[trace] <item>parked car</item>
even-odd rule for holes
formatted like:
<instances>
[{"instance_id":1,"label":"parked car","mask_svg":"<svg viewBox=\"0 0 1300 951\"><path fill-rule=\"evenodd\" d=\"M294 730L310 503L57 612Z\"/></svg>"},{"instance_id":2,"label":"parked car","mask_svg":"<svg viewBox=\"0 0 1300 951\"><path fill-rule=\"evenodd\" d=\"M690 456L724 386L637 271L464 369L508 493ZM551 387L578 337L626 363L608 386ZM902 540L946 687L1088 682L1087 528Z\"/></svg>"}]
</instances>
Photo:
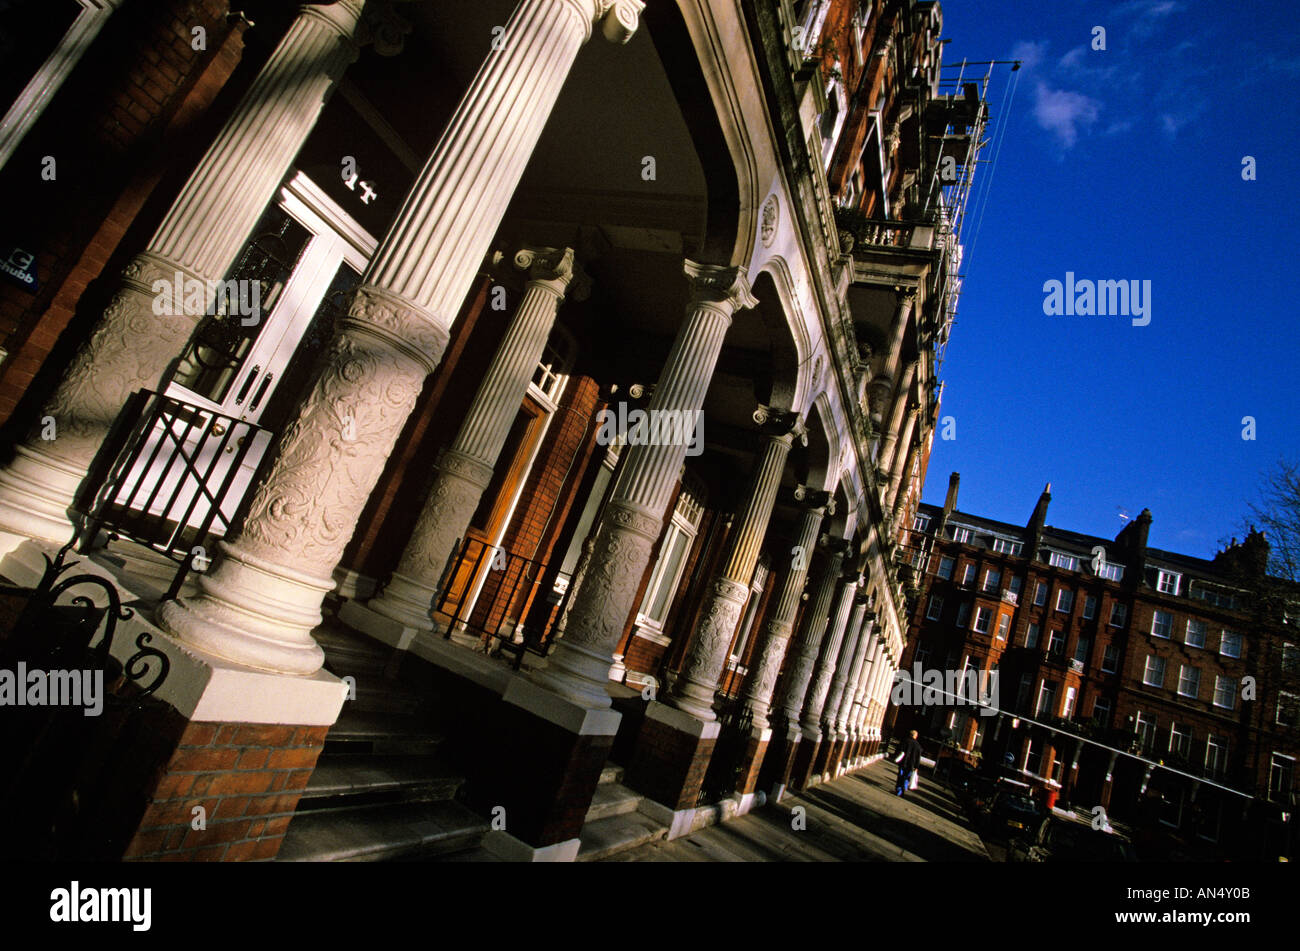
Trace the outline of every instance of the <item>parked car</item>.
<instances>
[{"instance_id":1,"label":"parked car","mask_svg":"<svg viewBox=\"0 0 1300 951\"><path fill-rule=\"evenodd\" d=\"M1043 808L1023 791L1009 789L999 791L993 801L989 815L989 832L1016 837L1031 836L1043 820Z\"/></svg>"},{"instance_id":2,"label":"parked car","mask_svg":"<svg viewBox=\"0 0 1300 951\"><path fill-rule=\"evenodd\" d=\"M1049 862L1053 861L1072 862L1134 862L1138 860L1132 841L1118 832L1093 829L1089 822L1073 818L1065 818L1056 812L1044 818L1037 827L1032 838L1013 842L1008 850L1007 861Z\"/></svg>"}]
</instances>

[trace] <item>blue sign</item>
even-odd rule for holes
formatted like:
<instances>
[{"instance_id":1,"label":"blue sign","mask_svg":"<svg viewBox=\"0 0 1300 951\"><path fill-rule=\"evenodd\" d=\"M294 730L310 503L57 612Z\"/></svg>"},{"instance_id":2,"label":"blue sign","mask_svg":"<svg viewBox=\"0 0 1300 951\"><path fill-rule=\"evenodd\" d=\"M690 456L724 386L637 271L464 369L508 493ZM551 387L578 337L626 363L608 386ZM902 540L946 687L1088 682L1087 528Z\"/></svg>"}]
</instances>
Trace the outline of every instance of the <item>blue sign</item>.
<instances>
[{"instance_id":1,"label":"blue sign","mask_svg":"<svg viewBox=\"0 0 1300 951\"><path fill-rule=\"evenodd\" d=\"M12 281L23 287L33 294L39 290L35 267L35 255L14 246L7 249L0 249L0 271Z\"/></svg>"}]
</instances>

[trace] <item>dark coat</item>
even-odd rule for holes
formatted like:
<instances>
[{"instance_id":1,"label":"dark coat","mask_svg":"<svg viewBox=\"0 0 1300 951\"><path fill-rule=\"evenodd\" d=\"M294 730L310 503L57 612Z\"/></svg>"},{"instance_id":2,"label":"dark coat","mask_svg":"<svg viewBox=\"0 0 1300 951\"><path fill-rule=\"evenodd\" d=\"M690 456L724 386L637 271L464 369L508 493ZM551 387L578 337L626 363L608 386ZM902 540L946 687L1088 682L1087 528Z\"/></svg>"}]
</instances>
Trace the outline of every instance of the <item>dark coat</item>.
<instances>
[{"instance_id":1,"label":"dark coat","mask_svg":"<svg viewBox=\"0 0 1300 951\"><path fill-rule=\"evenodd\" d=\"M900 765L900 770L905 773L909 773L919 767L923 751L922 747L916 739L909 737L903 747L904 757Z\"/></svg>"}]
</instances>

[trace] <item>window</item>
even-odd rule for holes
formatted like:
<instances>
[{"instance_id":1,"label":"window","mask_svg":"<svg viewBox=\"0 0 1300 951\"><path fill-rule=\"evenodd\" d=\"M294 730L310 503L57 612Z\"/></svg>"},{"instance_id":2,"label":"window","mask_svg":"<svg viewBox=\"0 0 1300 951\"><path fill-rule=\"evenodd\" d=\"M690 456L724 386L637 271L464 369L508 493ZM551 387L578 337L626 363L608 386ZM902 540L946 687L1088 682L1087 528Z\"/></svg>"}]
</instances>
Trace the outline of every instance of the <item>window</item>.
<instances>
[{"instance_id":1,"label":"window","mask_svg":"<svg viewBox=\"0 0 1300 951\"><path fill-rule=\"evenodd\" d=\"M1011 616L1003 613L999 618L998 626L996 635L999 640L1006 640L1008 636Z\"/></svg>"},{"instance_id":2,"label":"window","mask_svg":"<svg viewBox=\"0 0 1300 951\"><path fill-rule=\"evenodd\" d=\"M1054 630L1050 632L1049 647L1049 654L1059 657L1064 653L1065 639L1063 632L1059 630Z\"/></svg>"},{"instance_id":3,"label":"window","mask_svg":"<svg viewBox=\"0 0 1300 951\"><path fill-rule=\"evenodd\" d=\"M1037 582L1035 590L1034 604L1037 606L1042 606L1046 604L1047 594L1047 588L1046 584L1042 582Z\"/></svg>"},{"instance_id":4,"label":"window","mask_svg":"<svg viewBox=\"0 0 1300 951\"><path fill-rule=\"evenodd\" d=\"M1237 597L1227 592L1204 587L1191 588L1190 582L1188 596L1194 598L1202 600L1214 606L1235 611L1238 607Z\"/></svg>"},{"instance_id":5,"label":"window","mask_svg":"<svg viewBox=\"0 0 1300 951\"><path fill-rule=\"evenodd\" d=\"M637 617L637 624L656 633L661 633L686 562L686 557L697 534L704 509L703 503L704 487L694 485L693 480L685 484L671 516L660 547L660 552Z\"/></svg>"},{"instance_id":6,"label":"window","mask_svg":"<svg viewBox=\"0 0 1300 951\"><path fill-rule=\"evenodd\" d=\"M1041 686L1035 714L1040 715L1045 713L1051 715L1055 706L1056 684L1044 681Z\"/></svg>"},{"instance_id":7,"label":"window","mask_svg":"<svg viewBox=\"0 0 1300 951\"><path fill-rule=\"evenodd\" d=\"M1275 720L1276 724L1286 727L1295 727L1300 724L1300 695L1281 690L1278 701Z\"/></svg>"},{"instance_id":8,"label":"window","mask_svg":"<svg viewBox=\"0 0 1300 951\"><path fill-rule=\"evenodd\" d=\"M1143 683L1150 686L1159 687L1163 686L1165 670L1165 659L1153 655L1148 655L1145 663Z\"/></svg>"},{"instance_id":9,"label":"window","mask_svg":"<svg viewBox=\"0 0 1300 951\"><path fill-rule=\"evenodd\" d=\"M1269 797L1270 801L1285 803L1289 802L1293 781L1295 761L1294 757L1279 753L1273 753L1270 760L1269 787Z\"/></svg>"},{"instance_id":10,"label":"window","mask_svg":"<svg viewBox=\"0 0 1300 951\"><path fill-rule=\"evenodd\" d=\"M1014 709L1018 711L1025 709L1031 694L1033 682L1033 675L1026 673L1021 675L1020 681L1018 687L1016 701Z\"/></svg>"},{"instance_id":11,"label":"window","mask_svg":"<svg viewBox=\"0 0 1300 951\"><path fill-rule=\"evenodd\" d=\"M1080 567L1080 561L1077 557L1057 552L1050 552L1049 557L1049 565L1073 571L1078 571Z\"/></svg>"},{"instance_id":12,"label":"window","mask_svg":"<svg viewBox=\"0 0 1300 951\"><path fill-rule=\"evenodd\" d=\"M960 628L965 627L969 617L971 606L967 601L959 605L956 621L956 626Z\"/></svg>"},{"instance_id":13,"label":"window","mask_svg":"<svg viewBox=\"0 0 1300 951\"><path fill-rule=\"evenodd\" d=\"M1099 577L1117 582L1121 581L1123 577L1124 567L1120 565L1108 563L1103 563L1098 574Z\"/></svg>"},{"instance_id":14,"label":"window","mask_svg":"<svg viewBox=\"0 0 1300 951\"><path fill-rule=\"evenodd\" d=\"M1213 705L1227 709L1235 708L1236 690L1236 681L1216 674Z\"/></svg>"},{"instance_id":15,"label":"window","mask_svg":"<svg viewBox=\"0 0 1300 951\"><path fill-rule=\"evenodd\" d=\"M1094 699L1092 711L1092 716L1098 723L1104 727L1108 725L1110 713L1110 702L1105 698L1099 696Z\"/></svg>"},{"instance_id":16,"label":"window","mask_svg":"<svg viewBox=\"0 0 1300 951\"><path fill-rule=\"evenodd\" d=\"M992 614L992 609L985 607L978 607L975 613L975 618L973 628L977 633L988 633Z\"/></svg>"},{"instance_id":17,"label":"window","mask_svg":"<svg viewBox=\"0 0 1300 951\"><path fill-rule=\"evenodd\" d=\"M1135 725L1135 733L1142 752L1146 752L1154 748L1157 726L1155 718L1146 716L1140 712L1136 714Z\"/></svg>"},{"instance_id":18,"label":"window","mask_svg":"<svg viewBox=\"0 0 1300 951\"><path fill-rule=\"evenodd\" d=\"M1162 593L1173 595L1177 595L1181 579L1181 575L1170 571L1162 570L1158 570L1157 581L1157 590Z\"/></svg>"},{"instance_id":19,"label":"window","mask_svg":"<svg viewBox=\"0 0 1300 951\"><path fill-rule=\"evenodd\" d=\"M919 665L924 669L930 653L929 648L924 646L918 646L914 655L914 663Z\"/></svg>"},{"instance_id":20,"label":"window","mask_svg":"<svg viewBox=\"0 0 1300 951\"><path fill-rule=\"evenodd\" d=\"M1029 623L1026 633L1025 646L1032 649L1038 646L1040 631L1038 623Z\"/></svg>"},{"instance_id":21,"label":"window","mask_svg":"<svg viewBox=\"0 0 1300 951\"><path fill-rule=\"evenodd\" d=\"M1001 582L1001 570L991 568L986 570L982 589L986 592L997 592Z\"/></svg>"},{"instance_id":22,"label":"window","mask_svg":"<svg viewBox=\"0 0 1300 951\"><path fill-rule=\"evenodd\" d=\"M1073 607L1074 594L1073 591L1067 590L1059 590L1056 606L1057 611L1069 613Z\"/></svg>"},{"instance_id":23,"label":"window","mask_svg":"<svg viewBox=\"0 0 1300 951\"><path fill-rule=\"evenodd\" d=\"M1200 669L1186 665L1181 665L1177 691L1179 695L1195 699L1199 698Z\"/></svg>"},{"instance_id":24,"label":"window","mask_svg":"<svg viewBox=\"0 0 1300 951\"><path fill-rule=\"evenodd\" d=\"M1189 619L1187 623L1185 642L1187 646L1192 647L1203 648L1206 642L1207 626L1205 621L1201 620Z\"/></svg>"},{"instance_id":25,"label":"window","mask_svg":"<svg viewBox=\"0 0 1300 951\"><path fill-rule=\"evenodd\" d=\"M975 564L968 564L964 566L961 584L962 587L969 587L973 585L977 571Z\"/></svg>"},{"instance_id":26,"label":"window","mask_svg":"<svg viewBox=\"0 0 1300 951\"><path fill-rule=\"evenodd\" d=\"M1066 693L1061 712L1062 717L1068 719L1072 717L1075 709L1076 695L1076 688L1071 686L1066 688Z\"/></svg>"},{"instance_id":27,"label":"window","mask_svg":"<svg viewBox=\"0 0 1300 951\"><path fill-rule=\"evenodd\" d=\"M914 518L912 527L914 531L920 532L924 532L928 531L930 520L929 515L917 514Z\"/></svg>"},{"instance_id":28,"label":"window","mask_svg":"<svg viewBox=\"0 0 1300 951\"><path fill-rule=\"evenodd\" d=\"M952 528L952 537L955 542L966 544L972 540L974 533L972 529L954 525Z\"/></svg>"},{"instance_id":29,"label":"window","mask_svg":"<svg viewBox=\"0 0 1300 951\"><path fill-rule=\"evenodd\" d=\"M1073 658L1080 665L1086 664L1090 647L1090 641L1088 638L1080 637L1077 642Z\"/></svg>"},{"instance_id":30,"label":"window","mask_svg":"<svg viewBox=\"0 0 1300 951\"><path fill-rule=\"evenodd\" d=\"M943 597L936 595L931 595L929 601L926 616L927 620L938 620L941 615L944 601Z\"/></svg>"},{"instance_id":31,"label":"window","mask_svg":"<svg viewBox=\"0 0 1300 951\"><path fill-rule=\"evenodd\" d=\"M1220 649L1219 653L1224 656L1235 658L1239 658L1241 654L1242 638L1240 634L1225 629L1222 633Z\"/></svg>"},{"instance_id":32,"label":"window","mask_svg":"<svg viewBox=\"0 0 1300 951\"><path fill-rule=\"evenodd\" d=\"M1153 614L1152 628L1151 631L1152 636L1168 639L1171 635L1172 629L1172 615L1167 612L1159 610L1155 610Z\"/></svg>"},{"instance_id":33,"label":"window","mask_svg":"<svg viewBox=\"0 0 1300 951\"><path fill-rule=\"evenodd\" d=\"M1300 651L1295 644L1287 643L1283 643L1282 650L1281 668L1284 673L1295 673L1300 671Z\"/></svg>"},{"instance_id":34,"label":"window","mask_svg":"<svg viewBox=\"0 0 1300 951\"><path fill-rule=\"evenodd\" d=\"M1112 644L1105 646L1101 668L1103 672L1114 672L1117 670L1118 658L1118 649L1116 645Z\"/></svg>"},{"instance_id":35,"label":"window","mask_svg":"<svg viewBox=\"0 0 1300 951\"><path fill-rule=\"evenodd\" d=\"M1169 753L1179 756L1185 759L1190 757L1192 738L1191 727L1186 724L1180 725L1176 723L1171 725L1169 748Z\"/></svg>"},{"instance_id":36,"label":"window","mask_svg":"<svg viewBox=\"0 0 1300 951\"><path fill-rule=\"evenodd\" d=\"M995 538L993 548L995 552L1018 556L1021 554L1023 546L1021 542L1015 542L1000 538Z\"/></svg>"},{"instance_id":37,"label":"window","mask_svg":"<svg viewBox=\"0 0 1300 951\"><path fill-rule=\"evenodd\" d=\"M948 556L941 556L937 574L941 578L949 581L952 577L955 565L955 558Z\"/></svg>"},{"instance_id":38,"label":"window","mask_svg":"<svg viewBox=\"0 0 1300 951\"><path fill-rule=\"evenodd\" d=\"M1121 627L1126 623L1127 617L1127 606L1122 603L1113 603L1111 609L1109 621L1109 626Z\"/></svg>"},{"instance_id":39,"label":"window","mask_svg":"<svg viewBox=\"0 0 1300 951\"><path fill-rule=\"evenodd\" d=\"M1092 595L1086 595L1083 612L1083 618L1090 620L1094 618L1096 614L1097 604L1097 598Z\"/></svg>"},{"instance_id":40,"label":"window","mask_svg":"<svg viewBox=\"0 0 1300 951\"><path fill-rule=\"evenodd\" d=\"M1023 579L1018 576L1012 576L1008 582L1008 589L1017 601L1023 585Z\"/></svg>"},{"instance_id":41,"label":"window","mask_svg":"<svg viewBox=\"0 0 1300 951\"><path fill-rule=\"evenodd\" d=\"M1211 734L1207 736L1206 748L1205 771L1211 777L1222 778L1226 772L1228 753L1228 738Z\"/></svg>"}]
</instances>

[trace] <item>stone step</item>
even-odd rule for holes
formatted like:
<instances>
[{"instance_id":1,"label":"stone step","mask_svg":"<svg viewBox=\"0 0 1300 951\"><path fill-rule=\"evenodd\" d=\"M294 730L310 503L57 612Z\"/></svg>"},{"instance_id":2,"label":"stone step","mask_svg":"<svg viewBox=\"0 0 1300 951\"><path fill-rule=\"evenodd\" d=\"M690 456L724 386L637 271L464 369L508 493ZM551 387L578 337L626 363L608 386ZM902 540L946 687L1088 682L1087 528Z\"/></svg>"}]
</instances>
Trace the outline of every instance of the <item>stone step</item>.
<instances>
[{"instance_id":1,"label":"stone step","mask_svg":"<svg viewBox=\"0 0 1300 951\"><path fill-rule=\"evenodd\" d=\"M635 811L642 800L643 796L616 782L598 785L584 821L584 831L590 823L614 816Z\"/></svg>"},{"instance_id":2,"label":"stone step","mask_svg":"<svg viewBox=\"0 0 1300 951\"><path fill-rule=\"evenodd\" d=\"M327 665L330 672L341 678L346 675L352 676L355 696L345 702L345 708L360 712L402 715L412 715L420 713L427 708L428 703L426 695L399 682L387 679L381 672L358 672L354 669L341 668Z\"/></svg>"},{"instance_id":3,"label":"stone step","mask_svg":"<svg viewBox=\"0 0 1300 951\"><path fill-rule=\"evenodd\" d=\"M599 861L623 851L654 841L663 839L668 828L637 812L629 812L585 824L580 835L581 843L577 858L579 862Z\"/></svg>"},{"instance_id":4,"label":"stone step","mask_svg":"<svg viewBox=\"0 0 1300 951\"><path fill-rule=\"evenodd\" d=\"M599 784L621 783L624 773L624 767L612 764L608 764L603 769L599 779Z\"/></svg>"},{"instance_id":5,"label":"stone step","mask_svg":"<svg viewBox=\"0 0 1300 951\"><path fill-rule=\"evenodd\" d=\"M399 797L427 801L452 799L463 782L463 777L429 757L359 756L336 755L322 758L304 790L299 808L308 810L319 808L318 804L346 798Z\"/></svg>"},{"instance_id":6,"label":"stone step","mask_svg":"<svg viewBox=\"0 0 1300 951\"><path fill-rule=\"evenodd\" d=\"M277 861L292 862L405 860L455 852L477 847L489 824L481 817L456 802L440 801L316 811L296 814L286 834Z\"/></svg>"},{"instance_id":7,"label":"stone step","mask_svg":"<svg viewBox=\"0 0 1300 951\"><path fill-rule=\"evenodd\" d=\"M444 738L436 729L417 718L390 713L368 711L345 705L343 712L327 735L322 756L338 754L357 755L430 755L437 751Z\"/></svg>"}]
</instances>

